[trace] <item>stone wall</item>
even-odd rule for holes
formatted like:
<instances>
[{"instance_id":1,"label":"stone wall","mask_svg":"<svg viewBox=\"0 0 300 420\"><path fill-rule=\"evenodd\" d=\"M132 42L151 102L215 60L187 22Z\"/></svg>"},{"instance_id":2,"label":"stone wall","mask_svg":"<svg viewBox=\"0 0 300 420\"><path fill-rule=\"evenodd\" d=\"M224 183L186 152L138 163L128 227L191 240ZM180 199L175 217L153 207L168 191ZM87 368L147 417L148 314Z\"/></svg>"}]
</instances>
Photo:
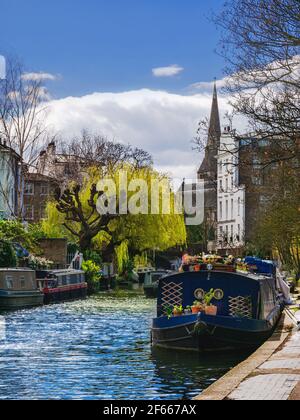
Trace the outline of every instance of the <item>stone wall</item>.
<instances>
[{"instance_id":1,"label":"stone wall","mask_svg":"<svg viewBox=\"0 0 300 420\"><path fill-rule=\"evenodd\" d=\"M67 239L43 239L39 241L39 245L41 249L43 257L54 262L53 269L63 269L67 267Z\"/></svg>"}]
</instances>

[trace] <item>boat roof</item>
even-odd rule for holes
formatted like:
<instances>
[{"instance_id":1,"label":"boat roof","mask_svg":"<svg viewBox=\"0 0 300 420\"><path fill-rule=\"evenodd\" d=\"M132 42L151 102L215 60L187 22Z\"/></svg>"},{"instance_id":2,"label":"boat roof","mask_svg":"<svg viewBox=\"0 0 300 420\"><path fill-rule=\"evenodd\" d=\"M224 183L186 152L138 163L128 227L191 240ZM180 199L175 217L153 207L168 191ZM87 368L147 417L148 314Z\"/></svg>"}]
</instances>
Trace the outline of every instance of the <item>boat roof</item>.
<instances>
[{"instance_id":1,"label":"boat roof","mask_svg":"<svg viewBox=\"0 0 300 420\"><path fill-rule=\"evenodd\" d=\"M5 272L16 272L18 273L23 272L27 272L25 273L31 272L31 273L35 271L29 268L0 268L0 273Z\"/></svg>"},{"instance_id":2,"label":"boat roof","mask_svg":"<svg viewBox=\"0 0 300 420\"><path fill-rule=\"evenodd\" d=\"M240 272L231 272L215 270L210 271L208 270L203 270L199 272L190 272L174 273L174 272L164 278L164 279L172 277L183 276L191 275L195 276L200 275L206 273L206 274L210 273L213 274L230 276L239 277L243 277L256 282L260 282L270 280L271 277L266 275L262 275L250 273L244 272L246 273Z\"/></svg>"},{"instance_id":3,"label":"boat roof","mask_svg":"<svg viewBox=\"0 0 300 420\"><path fill-rule=\"evenodd\" d=\"M56 275L62 275L79 274L84 274L84 272L83 270L69 269L59 269L55 270L44 270L50 273L52 273ZM43 269L42 271L44 271Z\"/></svg>"}]
</instances>

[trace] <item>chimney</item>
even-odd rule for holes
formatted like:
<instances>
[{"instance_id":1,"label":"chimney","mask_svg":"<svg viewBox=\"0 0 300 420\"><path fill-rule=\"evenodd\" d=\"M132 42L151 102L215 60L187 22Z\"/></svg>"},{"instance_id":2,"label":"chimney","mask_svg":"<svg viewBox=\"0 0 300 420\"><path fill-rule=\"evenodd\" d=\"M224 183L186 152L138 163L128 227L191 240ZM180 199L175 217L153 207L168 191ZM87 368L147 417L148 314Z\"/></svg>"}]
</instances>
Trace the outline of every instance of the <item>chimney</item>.
<instances>
[{"instance_id":1,"label":"chimney","mask_svg":"<svg viewBox=\"0 0 300 420\"><path fill-rule=\"evenodd\" d=\"M53 155L57 154L56 153L56 146L55 142L51 142L51 144L50 142L47 148L47 153Z\"/></svg>"}]
</instances>

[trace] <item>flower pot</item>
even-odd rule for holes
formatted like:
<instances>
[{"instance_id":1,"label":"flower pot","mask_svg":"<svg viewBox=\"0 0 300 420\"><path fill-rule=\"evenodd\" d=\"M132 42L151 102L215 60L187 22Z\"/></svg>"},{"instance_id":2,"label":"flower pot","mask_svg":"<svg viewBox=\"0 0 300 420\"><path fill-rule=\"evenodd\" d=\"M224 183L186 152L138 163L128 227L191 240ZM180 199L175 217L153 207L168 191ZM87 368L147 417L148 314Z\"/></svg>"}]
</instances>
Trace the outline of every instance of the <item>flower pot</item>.
<instances>
[{"instance_id":1,"label":"flower pot","mask_svg":"<svg viewBox=\"0 0 300 420\"><path fill-rule=\"evenodd\" d=\"M201 266L200 265L196 265L195 268L195 272L200 272L201 270Z\"/></svg>"},{"instance_id":2,"label":"flower pot","mask_svg":"<svg viewBox=\"0 0 300 420\"><path fill-rule=\"evenodd\" d=\"M192 313L195 314L199 314L197 313L201 312L201 307L195 306L193 306L192 309Z\"/></svg>"},{"instance_id":3,"label":"flower pot","mask_svg":"<svg viewBox=\"0 0 300 420\"><path fill-rule=\"evenodd\" d=\"M178 317L183 315L183 312L174 311L173 314L175 317Z\"/></svg>"},{"instance_id":4,"label":"flower pot","mask_svg":"<svg viewBox=\"0 0 300 420\"><path fill-rule=\"evenodd\" d=\"M212 305L213 306L207 306L205 309L205 314L211 316L216 316L217 314L218 309L217 307Z\"/></svg>"}]
</instances>

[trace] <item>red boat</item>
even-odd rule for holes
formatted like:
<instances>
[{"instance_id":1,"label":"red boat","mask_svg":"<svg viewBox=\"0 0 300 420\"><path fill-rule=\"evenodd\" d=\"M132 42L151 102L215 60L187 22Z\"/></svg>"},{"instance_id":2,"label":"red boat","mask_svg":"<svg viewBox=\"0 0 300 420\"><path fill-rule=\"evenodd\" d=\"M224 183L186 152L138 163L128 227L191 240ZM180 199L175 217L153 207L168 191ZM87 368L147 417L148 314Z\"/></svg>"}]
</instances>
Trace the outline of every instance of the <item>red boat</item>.
<instances>
[{"instance_id":1,"label":"red boat","mask_svg":"<svg viewBox=\"0 0 300 420\"><path fill-rule=\"evenodd\" d=\"M85 280L85 273L80 270L54 270L50 271L37 271L37 280L39 289L44 293L44 303L48 304L66 301L67 300L84 299L87 295L87 284Z\"/></svg>"}]
</instances>

